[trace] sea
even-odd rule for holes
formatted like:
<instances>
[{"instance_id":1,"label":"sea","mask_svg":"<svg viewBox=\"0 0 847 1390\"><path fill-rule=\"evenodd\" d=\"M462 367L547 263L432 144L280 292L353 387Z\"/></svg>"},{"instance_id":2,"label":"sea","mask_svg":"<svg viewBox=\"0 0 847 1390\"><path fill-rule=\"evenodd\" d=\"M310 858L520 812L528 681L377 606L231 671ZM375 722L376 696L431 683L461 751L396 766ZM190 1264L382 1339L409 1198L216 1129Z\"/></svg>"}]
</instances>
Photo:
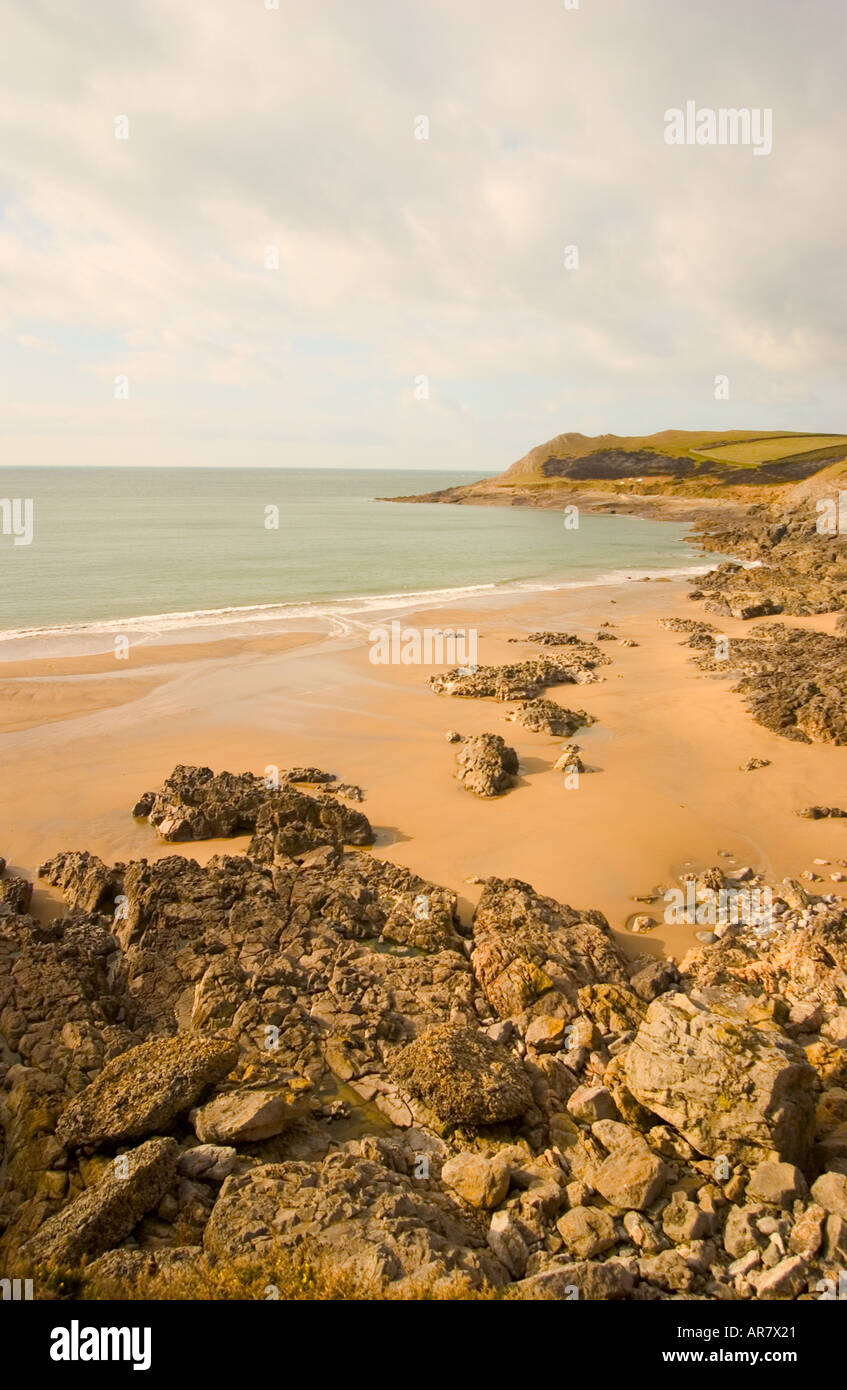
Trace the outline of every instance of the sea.
<instances>
[{"instance_id":1,"label":"sea","mask_svg":"<svg viewBox=\"0 0 847 1390\"><path fill-rule=\"evenodd\" d=\"M619 583L625 579L701 573L715 560L685 541L689 526L622 515L580 515L578 527L560 510L397 503L384 499L473 482L485 474L452 471L129 467L0 467L0 651L23 638L141 632L150 636L222 629L244 631L266 625L367 612L396 604L422 604L504 590L524 591Z\"/></svg>"}]
</instances>

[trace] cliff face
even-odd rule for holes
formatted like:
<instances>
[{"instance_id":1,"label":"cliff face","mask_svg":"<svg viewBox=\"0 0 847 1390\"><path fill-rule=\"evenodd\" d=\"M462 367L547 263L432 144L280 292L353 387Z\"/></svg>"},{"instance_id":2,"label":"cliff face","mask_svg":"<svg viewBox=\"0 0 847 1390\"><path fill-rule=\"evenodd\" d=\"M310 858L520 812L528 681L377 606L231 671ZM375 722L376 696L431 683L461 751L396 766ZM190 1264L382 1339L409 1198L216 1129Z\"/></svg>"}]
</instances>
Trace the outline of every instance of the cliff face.
<instances>
[{"instance_id":1,"label":"cliff face","mask_svg":"<svg viewBox=\"0 0 847 1390\"><path fill-rule=\"evenodd\" d=\"M847 457L847 436L751 431L702 432L669 430L646 436L586 436L577 433L563 434L533 448L500 475L463 487L393 500L550 507L561 506L565 496L590 510L624 510L649 515L667 514L669 508L685 519L680 503L694 504L689 514L696 517L704 504L748 504L775 500L785 487L809 479Z\"/></svg>"}]
</instances>

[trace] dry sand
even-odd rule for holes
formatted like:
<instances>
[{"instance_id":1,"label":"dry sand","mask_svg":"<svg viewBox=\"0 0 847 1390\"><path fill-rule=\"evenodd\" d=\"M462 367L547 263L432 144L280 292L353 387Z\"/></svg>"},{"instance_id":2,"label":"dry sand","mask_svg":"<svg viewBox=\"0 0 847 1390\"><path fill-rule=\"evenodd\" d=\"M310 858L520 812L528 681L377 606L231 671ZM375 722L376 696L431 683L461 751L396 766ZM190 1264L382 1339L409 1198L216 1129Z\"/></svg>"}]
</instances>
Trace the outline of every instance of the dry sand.
<instances>
[{"instance_id":1,"label":"dry sand","mask_svg":"<svg viewBox=\"0 0 847 1390\"><path fill-rule=\"evenodd\" d=\"M434 696L425 685L432 668L370 664L367 634L384 617L373 614L341 635L296 633L143 647L124 662L107 655L0 664L0 761L4 797L0 849L12 870L33 876L39 863L62 849L87 849L109 861L180 853L204 862L214 853L243 851L247 840L168 846L128 813L142 791L157 788L176 763L196 763L236 772L306 764L321 766L366 789L364 809L378 833L374 851L458 892L465 914L480 893L473 877L517 877L565 903L603 910L627 950L680 954L692 940L692 928L662 925L648 937L626 931L633 913L664 911L634 899L659 887L675 886L685 869L749 864L772 880L810 868L816 856L833 861L817 891L843 891L827 877L847 855L847 821L807 822L792 812L811 803L843 804L847 748L792 743L754 724L728 678L703 675L694 667L679 635L658 627L657 616L703 616L686 598L687 580L481 597L469 608L452 603L407 617L417 627L471 625L478 629L481 664L519 660L542 650L507 638L549 626L591 637L605 619L640 645L602 644L611 661L600 684L555 687L547 694L566 706L591 712L598 722L574 736L591 771L571 790L552 767L564 743L504 721L508 708L495 702ZM477 800L454 781L455 750L443 737L450 727L465 733L500 732L519 752L522 774L514 790L492 801ZM34 902L41 915L55 912L56 894L40 885ZM771 767L745 774L738 766L752 756L771 759ZM722 628L732 636L751 627L730 620Z\"/></svg>"}]
</instances>

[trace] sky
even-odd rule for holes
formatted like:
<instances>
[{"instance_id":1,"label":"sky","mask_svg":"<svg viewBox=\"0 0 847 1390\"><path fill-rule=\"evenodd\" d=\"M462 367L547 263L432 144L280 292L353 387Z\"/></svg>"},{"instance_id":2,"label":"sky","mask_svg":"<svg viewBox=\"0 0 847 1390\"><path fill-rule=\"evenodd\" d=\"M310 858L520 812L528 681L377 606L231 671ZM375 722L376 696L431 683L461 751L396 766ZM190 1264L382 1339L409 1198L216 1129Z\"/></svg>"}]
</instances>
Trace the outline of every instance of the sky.
<instances>
[{"instance_id":1,"label":"sky","mask_svg":"<svg viewBox=\"0 0 847 1390\"><path fill-rule=\"evenodd\" d=\"M844 267L847 7L835 0L591 0L283 0L64 0L2 0L0 57L0 463L501 469L558 432L638 434L666 428L846 431ZM758 156L750 145L668 145L664 113L687 105L772 110L773 150Z\"/></svg>"}]
</instances>

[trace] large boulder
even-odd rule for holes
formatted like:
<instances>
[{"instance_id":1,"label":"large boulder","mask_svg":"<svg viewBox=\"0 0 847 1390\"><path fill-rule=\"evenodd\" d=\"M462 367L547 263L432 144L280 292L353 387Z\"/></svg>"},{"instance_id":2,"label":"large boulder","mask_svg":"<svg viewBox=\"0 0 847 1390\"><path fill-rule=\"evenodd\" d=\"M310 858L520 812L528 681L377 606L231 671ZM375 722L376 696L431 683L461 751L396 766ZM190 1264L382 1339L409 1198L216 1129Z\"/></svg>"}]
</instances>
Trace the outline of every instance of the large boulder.
<instances>
[{"instance_id":1,"label":"large boulder","mask_svg":"<svg viewBox=\"0 0 847 1390\"><path fill-rule=\"evenodd\" d=\"M221 1093L190 1113L197 1138L204 1144L233 1144L257 1142L280 1134L308 1111L311 1084L306 1078L293 1078L289 1083L271 1088L239 1088Z\"/></svg>"},{"instance_id":2,"label":"large boulder","mask_svg":"<svg viewBox=\"0 0 847 1390\"><path fill-rule=\"evenodd\" d=\"M389 1063L390 1074L401 1087L426 1106L445 1124L485 1125L517 1119L532 1106L532 1093L528 1074L516 1057L479 1030L446 1023L433 1025L420 1037L394 1054Z\"/></svg>"},{"instance_id":3,"label":"large boulder","mask_svg":"<svg viewBox=\"0 0 847 1390\"><path fill-rule=\"evenodd\" d=\"M117 1245L128 1236L142 1217L159 1203L174 1179L179 1149L175 1140L168 1138L151 1139L129 1153L119 1156L96 1184L47 1220L20 1253L24 1263L74 1266L84 1259L90 1260Z\"/></svg>"},{"instance_id":4,"label":"large boulder","mask_svg":"<svg viewBox=\"0 0 847 1390\"><path fill-rule=\"evenodd\" d=\"M527 882L490 878L486 882L474 915L472 966L486 997L502 1019L543 1015L571 1018L578 1010L579 988L603 981L627 983L625 960L618 949L605 919L598 911L581 912L538 894Z\"/></svg>"},{"instance_id":5,"label":"large boulder","mask_svg":"<svg viewBox=\"0 0 847 1390\"><path fill-rule=\"evenodd\" d=\"M232 1042L184 1034L173 1037L157 1037L128 1050L108 1063L96 1080L71 1100L60 1117L56 1129L57 1140L68 1148L76 1148L121 1143L166 1130L175 1118L190 1108L207 1088L227 1075L237 1061L239 1048Z\"/></svg>"},{"instance_id":6,"label":"large boulder","mask_svg":"<svg viewBox=\"0 0 847 1390\"><path fill-rule=\"evenodd\" d=\"M456 777L464 788L483 798L493 797L508 789L513 783L518 771L518 759L515 750L507 745L500 734L483 733L464 741L457 756L457 768Z\"/></svg>"},{"instance_id":7,"label":"large boulder","mask_svg":"<svg viewBox=\"0 0 847 1390\"><path fill-rule=\"evenodd\" d=\"M807 1160L814 1127L814 1073L801 1050L774 1026L755 1026L745 1020L743 1006L735 996L709 990L708 1006L681 994L667 994L654 1001L626 1054L625 1069L628 1089L647 1110L652 1111L681 1133L696 1150L709 1157L724 1154L730 1159L754 1163L775 1155L802 1168Z\"/></svg>"}]
</instances>

